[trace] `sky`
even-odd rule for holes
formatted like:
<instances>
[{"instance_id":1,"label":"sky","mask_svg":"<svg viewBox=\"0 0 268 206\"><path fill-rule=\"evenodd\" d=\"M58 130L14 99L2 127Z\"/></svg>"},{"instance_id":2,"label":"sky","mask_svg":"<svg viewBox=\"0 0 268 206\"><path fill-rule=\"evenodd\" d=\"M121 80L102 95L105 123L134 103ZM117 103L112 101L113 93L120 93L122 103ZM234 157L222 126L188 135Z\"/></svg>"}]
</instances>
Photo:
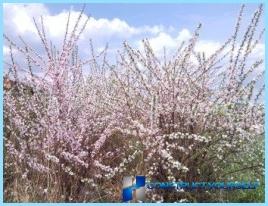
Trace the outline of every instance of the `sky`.
<instances>
[{"instance_id":1,"label":"sky","mask_svg":"<svg viewBox=\"0 0 268 206\"><path fill-rule=\"evenodd\" d=\"M147 4L91 4L87 4L83 18L91 17L87 26L78 44L81 55L86 58L89 52L89 39L93 40L94 46L97 51L101 51L108 42L109 46L109 51L111 55L116 55L116 51L122 47L122 42L126 41L135 48L141 48L141 39L148 38L153 48L157 54L161 55L164 47L169 51L174 51L182 41L190 39L192 34L199 23L203 23L200 35L200 39L195 50L204 52L209 56L224 42L232 35L241 4ZM69 9L71 12L71 24L74 24L76 18L83 5L81 4L4 4L4 33L16 42L19 42L18 36L20 36L28 43L39 52L44 52L41 47L40 41L33 23L33 17L38 18L43 15L47 34L56 46L60 46L64 35L67 18ZM245 29L253 13L257 8L258 4L246 4L243 20L242 28ZM256 48L253 55L258 56L264 55L264 44L262 41ZM6 41L3 48L5 58L10 52ZM264 27L263 21L261 21L259 29Z\"/></svg>"},{"instance_id":2,"label":"sky","mask_svg":"<svg viewBox=\"0 0 268 206\"><path fill-rule=\"evenodd\" d=\"M86 14L98 19L101 18L105 18L111 20L115 18L118 18L125 21L130 25L135 27L142 26L150 26L161 25L167 27L173 27L174 31L186 28L191 30L195 28L200 21L204 26L202 33L203 38L208 39L221 40L225 40L226 36L232 32L232 27L236 22L236 18L238 14L241 4L210 4L206 3L200 4L176 4L172 4L88 4L85 10ZM60 12L64 9L68 10L73 9L78 10L82 8L81 4L72 5L64 4L47 4L49 11L54 15ZM257 4L247 4L246 12L245 13L246 21L248 21L248 17L250 17L258 6Z\"/></svg>"}]
</instances>

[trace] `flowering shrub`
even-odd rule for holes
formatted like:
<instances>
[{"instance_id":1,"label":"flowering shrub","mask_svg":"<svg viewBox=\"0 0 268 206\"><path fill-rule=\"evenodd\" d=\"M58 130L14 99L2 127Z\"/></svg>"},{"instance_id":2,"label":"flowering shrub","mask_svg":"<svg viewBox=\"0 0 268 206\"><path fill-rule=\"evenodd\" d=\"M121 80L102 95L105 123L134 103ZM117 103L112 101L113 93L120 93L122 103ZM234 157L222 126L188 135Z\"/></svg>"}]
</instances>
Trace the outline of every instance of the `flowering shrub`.
<instances>
[{"instance_id":1,"label":"flowering shrub","mask_svg":"<svg viewBox=\"0 0 268 206\"><path fill-rule=\"evenodd\" d=\"M189 42L183 42L174 55L170 57L164 53L163 57L158 57L152 49L148 40L143 40L143 51L137 50L124 41L123 48L119 53L116 64L109 63L106 57L107 47L100 54L96 54L91 43L91 59L86 61L79 58L77 42L87 23L82 21L83 9L73 28L69 28L70 14L67 23L62 48L56 49L49 42L46 36L43 18L35 23L38 34L46 52L46 56L41 56L21 38L24 48L5 36L6 41L10 44L10 53L11 61L8 65L9 71L5 77L4 93L5 179L5 201L11 201L90 202L109 201L121 201L122 176L146 175L147 179L161 181L216 181L232 179L236 171L226 171L226 165L238 164L237 171L252 170L259 176L263 176L263 145L259 143L264 137L263 76L263 58L257 59L253 63L248 60L262 37L264 30L256 38L256 31L263 9L262 4L254 14L242 38L239 38L244 5L241 9L234 33L215 53L209 56L195 51L201 25L198 26ZM154 191L147 195L154 201L223 201L208 192L193 193L185 191L166 192ZM28 69L20 68L13 53L13 48L24 55ZM88 74L82 73L85 67L91 68ZM36 75L35 70L41 71L41 75Z\"/></svg>"}]
</instances>

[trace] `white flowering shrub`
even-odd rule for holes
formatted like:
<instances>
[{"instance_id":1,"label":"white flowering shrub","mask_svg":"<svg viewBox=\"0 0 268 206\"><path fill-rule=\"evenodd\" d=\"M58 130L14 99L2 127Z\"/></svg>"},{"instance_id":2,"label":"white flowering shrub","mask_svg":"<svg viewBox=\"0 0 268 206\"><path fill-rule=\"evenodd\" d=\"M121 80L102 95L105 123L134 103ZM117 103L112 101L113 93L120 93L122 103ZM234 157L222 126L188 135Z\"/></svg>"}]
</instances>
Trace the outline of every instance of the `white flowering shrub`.
<instances>
[{"instance_id":1,"label":"white flowering shrub","mask_svg":"<svg viewBox=\"0 0 268 206\"><path fill-rule=\"evenodd\" d=\"M4 175L5 201L94 202L121 202L122 176L146 175L147 180L158 181L224 181L233 179L237 171L254 170L253 178L263 176L263 146L264 132L263 77L264 71L262 57L249 61L254 50L260 41L264 32L256 34L263 8L261 4L243 34L241 24L244 6L242 6L233 35L212 55L208 56L195 50L198 41L201 24L197 27L190 40L179 45L176 53L172 56L165 54L161 57L154 53L148 40L143 40L143 51L137 50L125 42L115 64L111 64L106 57L107 48L99 54L95 53L92 42L90 48L92 58L85 61L79 58L77 42L87 23L82 21L82 11L73 28L69 28L68 18L62 48L56 49L47 38L42 18L34 23L46 54L45 56L40 55L22 39L22 47L5 35L6 42L10 44L10 59L4 81L4 105L5 171ZM223 201L219 197L207 192L171 191L150 191L146 196L153 201L182 202ZM27 67L23 68L17 64L13 49L19 51L24 57ZM226 171L226 167L235 164L239 166L230 167L231 171ZM82 70L90 67L90 72L86 74ZM37 76L36 70L41 71Z\"/></svg>"}]
</instances>

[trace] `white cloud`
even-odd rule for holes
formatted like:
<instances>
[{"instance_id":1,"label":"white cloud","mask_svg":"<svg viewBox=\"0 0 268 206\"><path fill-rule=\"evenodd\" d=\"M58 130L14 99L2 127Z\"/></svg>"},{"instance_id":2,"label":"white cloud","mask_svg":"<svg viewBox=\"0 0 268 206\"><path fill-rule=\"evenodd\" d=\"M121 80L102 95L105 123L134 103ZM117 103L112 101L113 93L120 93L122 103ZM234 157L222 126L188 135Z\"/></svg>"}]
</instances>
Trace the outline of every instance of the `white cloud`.
<instances>
[{"instance_id":1,"label":"white cloud","mask_svg":"<svg viewBox=\"0 0 268 206\"><path fill-rule=\"evenodd\" d=\"M192 34L186 27L178 31L172 26L155 25L149 26L147 25L136 27L129 24L125 21L118 18L110 19L100 18L98 19L91 17L80 40L79 44L80 50L88 57L88 40L92 38L96 48L103 48L108 41L110 44L110 51L115 51L121 48L122 41L127 40L132 45L137 46L140 50L142 47L141 39L145 37L149 39L152 47L157 54L163 54L163 47L166 47L167 52L171 53L179 46L182 41L186 41L190 39ZM33 17L38 19L41 15L43 16L48 38L51 38L56 45L60 45L65 32L68 11L63 11L54 15L51 14L44 4L4 4L4 32L12 38L21 35L28 42L37 46L41 52L40 41L33 23ZM213 54L221 45L221 42L200 39L197 44L195 50L198 52L205 52L206 56ZM258 44L255 49L252 55L256 58L264 56L264 44ZM76 11L71 11L70 25L69 29L73 27L80 12ZM6 44L3 48L4 55L8 55L9 50ZM87 19L87 15L83 14L82 18L82 22Z\"/></svg>"},{"instance_id":2,"label":"white cloud","mask_svg":"<svg viewBox=\"0 0 268 206\"><path fill-rule=\"evenodd\" d=\"M161 53L162 52L164 47L168 50L173 50L177 48L182 41L186 41L190 39L192 35L188 29L185 28L181 30L176 37L172 37L171 35L166 32L163 31L159 33L153 37L149 38L149 41L151 45L153 50L157 53ZM140 40L138 43L138 46L141 50L142 46L142 42Z\"/></svg>"},{"instance_id":3,"label":"white cloud","mask_svg":"<svg viewBox=\"0 0 268 206\"><path fill-rule=\"evenodd\" d=\"M217 50L221 47L221 43L220 42L204 40L201 40L197 42L195 49L196 52L204 52L206 56L207 57L211 55Z\"/></svg>"},{"instance_id":4,"label":"white cloud","mask_svg":"<svg viewBox=\"0 0 268 206\"><path fill-rule=\"evenodd\" d=\"M187 29L182 29L179 33L176 39L179 41L184 41L189 40L192 36L189 30Z\"/></svg>"},{"instance_id":5,"label":"white cloud","mask_svg":"<svg viewBox=\"0 0 268 206\"><path fill-rule=\"evenodd\" d=\"M12 39L17 39L18 36L22 36L25 40L31 44L35 44L36 47L39 46L38 50L41 50L40 41L33 20L34 16L40 26L40 16L42 15L48 40L51 39L56 46L60 46L66 29L66 25L68 17L68 11L62 11L56 14L51 14L44 4L4 4L4 32ZM165 30L172 30L173 28L166 28L161 25L156 25L150 26L146 25L138 27L132 26L125 21L118 18L110 19L101 18L97 19L93 17L90 17L89 21L84 31L81 36L79 46L81 51L88 51L88 40L92 38L97 48L98 47L104 46L107 42L112 44L113 47L119 47L124 40L131 42L134 42L135 39L139 39L146 36L146 37L159 34ZM80 12L72 10L69 25L69 33L73 27ZM83 13L80 26L89 17Z\"/></svg>"},{"instance_id":6,"label":"white cloud","mask_svg":"<svg viewBox=\"0 0 268 206\"><path fill-rule=\"evenodd\" d=\"M4 12L4 28L6 29L10 28L11 29L15 29L12 31L20 35L27 33L25 32L36 33L36 31L33 22L33 17L38 17L41 15L48 15L49 13L45 6L41 4L16 4L6 3L3 8Z\"/></svg>"},{"instance_id":7,"label":"white cloud","mask_svg":"<svg viewBox=\"0 0 268 206\"><path fill-rule=\"evenodd\" d=\"M10 51L9 47L5 46L3 46L3 54L4 56L9 54L10 52Z\"/></svg>"},{"instance_id":8,"label":"white cloud","mask_svg":"<svg viewBox=\"0 0 268 206\"><path fill-rule=\"evenodd\" d=\"M151 45L156 54L162 55L163 53L163 48L165 47L168 52L170 53L174 52L180 45L183 41L188 41L192 36L191 32L187 29L185 28L178 32L178 35L174 37L169 34L165 32L161 32L153 37L149 39ZM195 47L195 51L198 52L204 52L207 57L213 54L216 50L220 48L221 44L222 43L211 40L204 40L200 39L197 43ZM138 44L139 45L139 49L142 49L142 43L140 40Z\"/></svg>"},{"instance_id":9,"label":"white cloud","mask_svg":"<svg viewBox=\"0 0 268 206\"><path fill-rule=\"evenodd\" d=\"M265 45L262 43L258 43L254 49L253 48L252 54L254 57L255 58L264 58L265 54Z\"/></svg>"},{"instance_id":10,"label":"white cloud","mask_svg":"<svg viewBox=\"0 0 268 206\"><path fill-rule=\"evenodd\" d=\"M158 34L159 35L150 39L149 40L152 47L154 51L158 52L159 51L163 49L163 47L170 48L174 48L176 45L177 44L176 39L173 38L168 34L164 32L162 32Z\"/></svg>"},{"instance_id":11,"label":"white cloud","mask_svg":"<svg viewBox=\"0 0 268 206\"><path fill-rule=\"evenodd\" d=\"M90 17L89 21L87 25L83 34L83 36L92 37L97 37L117 35L119 37L129 37L133 35L137 34L141 31L137 28L129 26L126 22L121 20L117 18L111 19L113 20L103 19L105 18L95 19L94 17ZM66 23L68 16L68 12L62 12L57 15L52 16L52 15L45 16L45 20L47 29L48 29L48 33L54 38L58 38L63 36L65 32L66 27ZM69 26L69 28L73 28L76 22L76 20L79 14L79 12L72 11ZM84 22L87 18L87 17L84 13L82 16L82 22Z\"/></svg>"},{"instance_id":12,"label":"white cloud","mask_svg":"<svg viewBox=\"0 0 268 206\"><path fill-rule=\"evenodd\" d=\"M4 4L4 26L6 31L8 32L12 31L18 35L28 34L31 33L36 35L36 29L33 22L33 17L40 21L40 16L42 15L44 19L44 23L49 36L53 38L59 38L63 36L65 31L68 15L68 11L63 11L55 15L51 15L45 5L41 4ZM90 17L90 19L83 34L86 36L100 37L105 36L115 36L123 38L128 38L132 36L146 33L151 34L156 34L164 30L164 27L160 25L136 27L131 26L123 20L116 18L111 20L103 18L97 19ZM80 12L78 11L71 11L71 15L69 28L73 27L78 16ZM83 13L82 17L82 21L85 21L87 19L87 15Z\"/></svg>"}]
</instances>

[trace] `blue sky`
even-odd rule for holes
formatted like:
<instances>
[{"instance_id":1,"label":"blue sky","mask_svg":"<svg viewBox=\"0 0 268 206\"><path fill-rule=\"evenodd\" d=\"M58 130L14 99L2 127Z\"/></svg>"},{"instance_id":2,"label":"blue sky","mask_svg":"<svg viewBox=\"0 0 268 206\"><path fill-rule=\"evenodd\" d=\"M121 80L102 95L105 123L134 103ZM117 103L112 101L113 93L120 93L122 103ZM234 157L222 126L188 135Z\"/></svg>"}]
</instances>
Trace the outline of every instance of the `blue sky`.
<instances>
[{"instance_id":1,"label":"blue sky","mask_svg":"<svg viewBox=\"0 0 268 206\"><path fill-rule=\"evenodd\" d=\"M203 23L202 37L206 39L223 40L233 31L233 26L235 23L241 4L224 4L220 3L216 4L195 4L191 3L187 4L183 4L87 4L85 13L94 17L95 18L105 18L109 19L118 18L124 20L129 24L135 26L142 26L147 25L151 26L156 25L172 26L178 30L184 28L194 29L199 22ZM56 14L62 11L71 9L78 10L82 9L82 4L46 4L52 14ZM245 14L245 21L249 21L249 19L258 5L258 4L251 3L246 5Z\"/></svg>"},{"instance_id":2,"label":"blue sky","mask_svg":"<svg viewBox=\"0 0 268 206\"><path fill-rule=\"evenodd\" d=\"M183 41L188 41L200 21L203 25L200 34L200 38L196 48L196 52L205 52L206 56L210 55L215 51L232 35L236 21L241 5L239 4L183 4L95 4L91 3L86 5L86 9L82 19L92 16L78 44L80 53L83 58L88 58L89 54L89 39L92 39L96 50L100 51L104 48L106 43L109 43L109 55L115 59L116 55L116 51L122 48L122 42L126 40L129 44L138 49L142 49L141 39L148 38L152 47L157 55L163 55L163 46L171 54L180 44ZM65 31L65 27L69 10L71 10L71 25L73 25L83 4L4 4L4 31L14 42L19 42L18 36L20 36L41 54L44 52L34 26L32 18L34 17L38 19L42 14L46 27L47 37L51 39L53 43L60 48ZM246 4L245 10L242 23L242 32L238 35L241 37L247 26L252 15L259 5L255 4ZM264 55L264 43L263 41L258 44L253 54L253 60ZM4 54L4 59L8 58L9 52L7 41L3 46ZM264 28L263 17L258 28Z\"/></svg>"}]
</instances>

